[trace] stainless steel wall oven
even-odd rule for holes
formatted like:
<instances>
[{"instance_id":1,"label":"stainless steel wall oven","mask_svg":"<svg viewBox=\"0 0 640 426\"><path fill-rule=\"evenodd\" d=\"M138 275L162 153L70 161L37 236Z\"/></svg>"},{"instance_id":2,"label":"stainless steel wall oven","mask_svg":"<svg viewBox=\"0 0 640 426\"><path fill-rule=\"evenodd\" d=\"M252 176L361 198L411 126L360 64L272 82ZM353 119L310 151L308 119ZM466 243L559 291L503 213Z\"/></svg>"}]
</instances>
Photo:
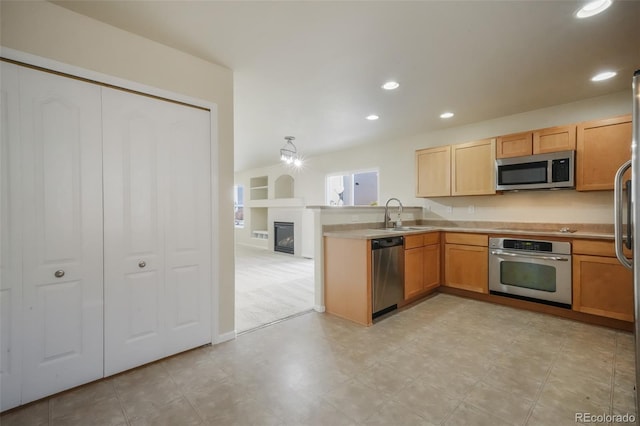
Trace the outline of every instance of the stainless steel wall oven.
<instances>
[{"instance_id":1,"label":"stainless steel wall oven","mask_svg":"<svg viewBox=\"0 0 640 426\"><path fill-rule=\"evenodd\" d=\"M571 244L566 242L511 239L513 238L489 238L489 289L491 294L495 294L540 302L571 309L572 300L571 265Z\"/></svg>"}]
</instances>

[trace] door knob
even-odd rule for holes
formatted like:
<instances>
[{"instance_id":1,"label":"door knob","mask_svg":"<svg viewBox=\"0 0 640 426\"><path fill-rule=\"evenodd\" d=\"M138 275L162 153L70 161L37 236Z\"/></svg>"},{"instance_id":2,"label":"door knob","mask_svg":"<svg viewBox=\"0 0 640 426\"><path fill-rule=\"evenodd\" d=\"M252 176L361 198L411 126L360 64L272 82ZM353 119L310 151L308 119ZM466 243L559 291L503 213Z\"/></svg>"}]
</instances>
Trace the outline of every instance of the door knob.
<instances>
[{"instance_id":1,"label":"door knob","mask_svg":"<svg viewBox=\"0 0 640 426\"><path fill-rule=\"evenodd\" d=\"M54 274L56 278L60 278L64 276L65 275L65 271L63 270L56 270Z\"/></svg>"},{"instance_id":2,"label":"door knob","mask_svg":"<svg viewBox=\"0 0 640 426\"><path fill-rule=\"evenodd\" d=\"M138 264L139 268L144 268L146 266L146 262L144 261L140 261Z\"/></svg>"}]
</instances>

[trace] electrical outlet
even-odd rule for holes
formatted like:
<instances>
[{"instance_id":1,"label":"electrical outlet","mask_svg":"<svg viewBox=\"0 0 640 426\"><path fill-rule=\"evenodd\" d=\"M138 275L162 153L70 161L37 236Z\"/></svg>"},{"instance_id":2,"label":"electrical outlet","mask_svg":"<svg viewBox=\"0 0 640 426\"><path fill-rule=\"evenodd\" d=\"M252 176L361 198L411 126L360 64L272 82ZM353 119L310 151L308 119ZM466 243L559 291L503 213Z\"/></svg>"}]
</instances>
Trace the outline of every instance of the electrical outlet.
<instances>
[{"instance_id":1,"label":"electrical outlet","mask_svg":"<svg viewBox=\"0 0 640 426\"><path fill-rule=\"evenodd\" d=\"M354 222L358 222L359 220L359 215L351 215L351 221Z\"/></svg>"},{"instance_id":2,"label":"electrical outlet","mask_svg":"<svg viewBox=\"0 0 640 426\"><path fill-rule=\"evenodd\" d=\"M446 209L447 213L451 214L453 210L452 206L447 206Z\"/></svg>"},{"instance_id":3,"label":"electrical outlet","mask_svg":"<svg viewBox=\"0 0 640 426\"><path fill-rule=\"evenodd\" d=\"M468 214L474 214L475 212L475 206L473 205L469 205L468 208Z\"/></svg>"}]
</instances>

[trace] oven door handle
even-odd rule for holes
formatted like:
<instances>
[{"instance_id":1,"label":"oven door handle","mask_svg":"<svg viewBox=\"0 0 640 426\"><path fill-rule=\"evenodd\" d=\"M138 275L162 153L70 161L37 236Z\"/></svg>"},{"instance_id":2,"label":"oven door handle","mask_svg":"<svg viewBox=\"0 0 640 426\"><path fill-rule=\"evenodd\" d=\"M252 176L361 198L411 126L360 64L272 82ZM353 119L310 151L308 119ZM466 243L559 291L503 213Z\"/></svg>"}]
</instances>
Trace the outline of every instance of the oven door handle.
<instances>
[{"instance_id":1,"label":"oven door handle","mask_svg":"<svg viewBox=\"0 0 640 426\"><path fill-rule=\"evenodd\" d=\"M492 255L503 255L513 257L519 257L533 259L547 260L556 261L569 261L569 258L566 257L556 256L537 255L533 254L523 254L507 252L503 251L493 250L489 253Z\"/></svg>"}]
</instances>

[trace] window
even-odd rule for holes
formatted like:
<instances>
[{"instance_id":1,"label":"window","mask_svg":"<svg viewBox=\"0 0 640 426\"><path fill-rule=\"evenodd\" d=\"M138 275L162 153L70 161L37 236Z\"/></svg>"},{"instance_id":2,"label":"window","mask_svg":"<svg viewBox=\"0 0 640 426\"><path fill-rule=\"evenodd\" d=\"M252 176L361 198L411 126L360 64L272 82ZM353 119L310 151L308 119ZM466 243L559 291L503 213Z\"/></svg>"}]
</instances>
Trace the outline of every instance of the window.
<instances>
[{"instance_id":1,"label":"window","mask_svg":"<svg viewBox=\"0 0 640 426\"><path fill-rule=\"evenodd\" d=\"M244 189L242 185L235 185L234 188L234 226L240 228L244 228Z\"/></svg>"},{"instance_id":2,"label":"window","mask_svg":"<svg viewBox=\"0 0 640 426\"><path fill-rule=\"evenodd\" d=\"M378 170L369 170L367 171L352 172L330 175L328 175L326 181L326 201L328 205L337 206L351 206L374 205L378 204Z\"/></svg>"}]
</instances>

